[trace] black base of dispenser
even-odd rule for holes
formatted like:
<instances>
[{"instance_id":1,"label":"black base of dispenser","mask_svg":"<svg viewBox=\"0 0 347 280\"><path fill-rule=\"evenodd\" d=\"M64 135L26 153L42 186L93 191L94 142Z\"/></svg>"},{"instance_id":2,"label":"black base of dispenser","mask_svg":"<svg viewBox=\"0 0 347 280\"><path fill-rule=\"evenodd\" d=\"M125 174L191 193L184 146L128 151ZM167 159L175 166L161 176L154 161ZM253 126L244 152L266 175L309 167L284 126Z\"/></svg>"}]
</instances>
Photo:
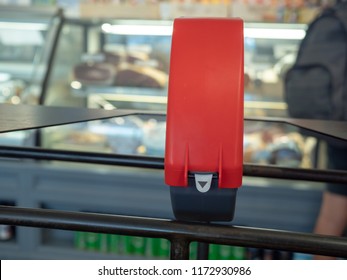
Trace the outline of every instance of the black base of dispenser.
<instances>
[{"instance_id":1,"label":"black base of dispenser","mask_svg":"<svg viewBox=\"0 0 347 280\"><path fill-rule=\"evenodd\" d=\"M178 187L172 186L170 187L171 201L174 214L177 220L202 222L221 221L231 221L234 216L236 201L237 188L218 188L218 178L217 173L213 175L211 186L207 192L203 193L196 189L194 174L190 174L188 178L188 187Z\"/></svg>"}]
</instances>

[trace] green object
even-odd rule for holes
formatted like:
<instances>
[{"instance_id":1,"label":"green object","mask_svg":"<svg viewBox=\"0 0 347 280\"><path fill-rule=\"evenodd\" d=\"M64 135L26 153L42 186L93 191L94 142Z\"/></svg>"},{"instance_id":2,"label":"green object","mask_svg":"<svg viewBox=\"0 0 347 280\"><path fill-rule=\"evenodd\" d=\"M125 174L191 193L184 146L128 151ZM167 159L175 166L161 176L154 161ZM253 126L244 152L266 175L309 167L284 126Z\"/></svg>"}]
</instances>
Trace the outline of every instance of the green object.
<instances>
[{"instance_id":1,"label":"green object","mask_svg":"<svg viewBox=\"0 0 347 280\"><path fill-rule=\"evenodd\" d=\"M236 260L245 260L246 258L246 248L242 247L240 247L234 246L233 249L233 259Z\"/></svg>"},{"instance_id":2,"label":"green object","mask_svg":"<svg viewBox=\"0 0 347 280\"><path fill-rule=\"evenodd\" d=\"M220 245L219 248L219 259L222 260L227 260L234 259L233 256L233 248L232 246L224 245Z\"/></svg>"},{"instance_id":3,"label":"green object","mask_svg":"<svg viewBox=\"0 0 347 280\"><path fill-rule=\"evenodd\" d=\"M163 258L168 258L170 255L170 241L166 239L160 238L153 238L152 243L152 250L153 256Z\"/></svg>"},{"instance_id":4,"label":"green object","mask_svg":"<svg viewBox=\"0 0 347 280\"><path fill-rule=\"evenodd\" d=\"M99 247L100 242L100 238L98 233L86 233L85 239L86 249L87 250L93 251L97 251L98 250L100 246Z\"/></svg>"},{"instance_id":5,"label":"green object","mask_svg":"<svg viewBox=\"0 0 347 280\"><path fill-rule=\"evenodd\" d=\"M209 247L209 259L212 260L218 260L220 257L219 253L219 249L220 245L214 244L210 244Z\"/></svg>"},{"instance_id":6,"label":"green object","mask_svg":"<svg viewBox=\"0 0 347 280\"><path fill-rule=\"evenodd\" d=\"M127 236L125 240L125 253L127 254L134 255L132 254L139 255L145 255L146 249L146 238L140 237L131 236Z\"/></svg>"},{"instance_id":7,"label":"green object","mask_svg":"<svg viewBox=\"0 0 347 280\"><path fill-rule=\"evenodd\" d=\"M124 254L122 255L126 254L126 241L128 237L129 236L125 236L121 235L119 237L118 247L120 248L118 250L119 254Z\"/></svg>"},{"instance_id":8,"label":"green object","mask_svg":"<svg viewBox=\"0 0 347 280\"><path fill-rule=\"evenodd\" d=\"M159 248L159 240L155 238L147 238L146 244L147 242L146 251L146 256L148 256L150 258L154 257L158 257L160 255Z\"/></svg>"},{"instance_id":9,"label":"green object","mask_svg":"<svg viewBox=\"0 0 347 280\"><path fill-rule=\"evenodd\" d=\"M127 254L126 249L126 241L128 237L129 236L115 235L109 235L109 240L108 244L109 248L109 252L116 254L122 255Z\"/></svg>"},{"instance_id":10,"label":"green object","mask_svg":"<svg viewBox=\"0 0 347 280\"><path fill-rule=\"evenodd\" d=\"M111 253L117 254L121 254L120 245L120 237L119 235L111 234L107 236L108 240L108 251Z\"/></svg>"},{"instance_id":11,"label":"green object","mask_svg":"<svg viewBox=\"0 0 347 280\"><path fill-rule=\"evenodd\" d=\"M74 242L75 248L76 248L80 250L85 250L86 248L86 238L85 240L86 233L84 232L77 231L76 233L75 231L74 238Z\"/></svg>"},{"instance_id":12,"label":"green object","mask_svg":"<svg viewBox=\"0 0 347 280\"><path fill-rule=\"evenodd\" d=\"M191 242L190 245L190 252L189 259L194 260L198 259L197 258L197 253L198 243L196 242Z\"/></svg>"},{"instance_id":13,"label":"green object","mask_svg":"<svg viewBox=\"0 0 347 280\"><path fill-rule=\"evenodd\" d=\"M165 239L161 239L160 242L160 248L162 256L162 257L167 258L171 257L170 256L171 248L171 242L169 240Z\"/></svg>"},{"instance_id":14,"label":"green object","mask_svg":"<svg viewBox=\"0 0 347 280\"><path fill-rule=\"evenodd\" d=\"M160 238L147 238L147 251L146 255L151 258L151 257L165 259L169 259L170 255L170 241L166 239Z\"/></svg>"},{"instance_id":15,"label":"green object","mask_svg":"<svg viewBox=\"0 0 347 280\"><path fill-rule=\"evenodd\" d=\"M242 260L246 259L246 249L242 247L223 245L211 244L210 246L209 255L209 259L212 260Z\"/></svg>"},{"instance_id":16,"label":"green object","mask_svg":"<svg viewBox=\"0 0 347 280\"><path fill-rule=\"evenodd\" d=\"M107 253L109 252L109 248L108 241L109 243L108 235L106 234L99 234L99 244L98 244L99 246L98 251L102 253Z\"/></svg>"}]
</instances>

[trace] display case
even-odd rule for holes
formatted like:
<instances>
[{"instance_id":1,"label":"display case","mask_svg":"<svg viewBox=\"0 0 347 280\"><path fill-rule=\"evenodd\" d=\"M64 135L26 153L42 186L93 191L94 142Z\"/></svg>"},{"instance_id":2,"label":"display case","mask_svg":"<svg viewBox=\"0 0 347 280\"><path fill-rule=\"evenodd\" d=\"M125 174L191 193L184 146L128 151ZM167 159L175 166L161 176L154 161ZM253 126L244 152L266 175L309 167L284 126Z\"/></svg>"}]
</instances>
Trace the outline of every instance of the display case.
<instances>
[{"instance_id":1,"label":"display case","mask_svg":"<svg viewBox=\"0 0 347 280\"><path fill-rule=\"evenodd\" d=\"M168 77L169 59L171 44L171 22L153 21L131 21L121 20L108 22L104 21L100 22L81 20L66 20L63 29L52 70L52 74L45 104L50 105L83 106L92 105L88 98L94 95L105 96L111 92L113 99L108 101L118 108L132 108L152 110L157 109L165 109L166 100L155 99L155 97L166 97ZM124 28L118 31L117 27Z\"/></svg>"},{"instance_id":2,"label":"display case","mask_svg":"<svg viewBox=\"0 0 347 280\"><path fill-rule=\"evenodd\" d=\"M53 55L55 42L58 35L59 26L61 23L61 16L58 11L49 9L35 9L6 6L2 6L0 10L0 103L21 104L38 104L45 89L45 83L50 69L49 64L50 60ZM34 145L32 132L22 132L7 133L2 135L0 139L0 144L23 145Z\"/></svg>"},{"instance_id":3,"label":"display case","mask_svg":"<svg viewBox=\"0 0 347 280\"><path fill-rule=\"evenodd\" d=\"M93 105L94 96L97 95L106 102L117 108L132 108L148 110L166 109L166 100L172 29L172 21L124 20L108 21L104 20L99 22L94 21L66 20L58 48L58 53L53 68L53 74L46 104L53 104L62 103L66 105L77 105L71 101L80 98L80 106ZM246 115L286 116L286 107L283 102L282 81L285 72L294 61L299 43L305 35L306 26L299 24L245 23L244 35L245 39L245 103ZM54 88L59 83L63 83L65 92L59 91Z\"/></svg>"},{"instance_id":4,"label":"display case","mask_svg":"<svg viewBox=\"0 0 347 280\"><path fill-rule=\"evenodd\" d=\"M2 6L0 10L0 80L1 84L0 97L0 101L14 104L23 103L28 103L35 104L39 103L40 96L42 92L43 81L46 77L49 66L48 63L53 51L58 26L62 19L58 11L49 9L34 9L6 6Z\"/></svg>"},{"instance_id":5,"label":"display case","mask_svg":"<svg viewBox=\"0 0 347 280\"><path fill-rule=\"evenodd\" d=\"M80 106L93 108L116 109L136 109L149 112L166 110L172 27L172 21L116 20L89 21L85 20L66 20L59 43L45 102L46 105ZM285 117L287 113L283 95L283 76L294 61L300 41L305 35L306 26L299 24L245 23L244 34L245 56L245 116L276 116ZM84 149L126 154L164 156L165 118L136 116L45 130L42 137L44 146L50 148ZM314 139L304 137L294 129L288 129L283 126L252 122L245 122L245 158L247 162L307 167L313 166L311 154L315 144ZM274 154L286 155L283 160L274 160ZM129 139L125 146L120 139Z\"/></svg>"}]
</instances>

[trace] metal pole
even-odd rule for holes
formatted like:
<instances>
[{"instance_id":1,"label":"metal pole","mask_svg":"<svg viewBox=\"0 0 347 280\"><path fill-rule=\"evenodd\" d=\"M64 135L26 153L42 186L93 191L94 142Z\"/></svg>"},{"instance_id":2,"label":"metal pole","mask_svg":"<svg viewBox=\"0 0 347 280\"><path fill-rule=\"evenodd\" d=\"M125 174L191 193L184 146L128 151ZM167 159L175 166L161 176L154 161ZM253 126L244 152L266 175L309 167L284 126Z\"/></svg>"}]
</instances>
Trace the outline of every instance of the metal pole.
<instances>
[{"instance_id":1,"label":"metal pole","mask_svg":"<svg viewBox=\"0 0 347 280\"><path fill-rule=\"evenodd\" d=\"M16 158L21 159L53 160L62 161L88 163L111 165L134 167L148 168L155 169L163 169L164 167L163 159L161 158L139 156L119 155L102 153L84 152L75 151L55 150L40 148L20 147L4 146L0 146L0 157Z\"/></svg>"},{"instance_id":2,"label":"metal pole","mask_svg":"<svg viewBox=\"0 0 347 280\"><path fill-rule=\"evenodd\" d=\"M164 238L174 241L174 248L178 244L179 249L172 250L172 257L187 257L188 251L186 243L191 241L248 247L272 249L295 252L334 256L338 257L347 258L347 238L327 236L321 236L313 234L254 228L233 226L179 222L162 219L143 218L90 213L86 213L41 209L34 209L4 206L0 206L0 224L7 224L19 226L26 226L67 230L71 230L139 236L159 238Z\"/></svg>"},{"instance_id":3,"label":"metal pole","mask_svg":"<svg viewBox=\"0 0 347 280\"><path fill-rule=\"evenodd\" d=\"M170 259L173 260L188 260L189 258L189 241L185 239L176 239L176 238L171 240Z\"/></svg>"},{"instance_id":4,"label":"metal pole","mask_svg":"<svg viewBox=\"0 0 347 280\"><path fill-rule=\"evenodd\" d=\"M0 157L21 158L25 158L43 160L52 160L76 162L123 166L156 169L164 169L164 159L156 157L135 156L120 155L101 153L56 150L37 148L22 147L0 146ZM316 182L321 182L342 183L347 184L347 171L329 170L291 168L274 166L268 166L249 164L243 164L243 175L246 176L283 179L298 180L302 180Z\"/></svg>"},{"instance_id":5,"label":"metal pole","mask_svg":"<svg viewBox=\"0 0 347 280\"><path fill-rule=\"evenodd\" d=\"M198 251L197 258L199 260L208 260L209 254L209 245L208 243L198 242L198 248L197 253Z\"/></svg>"}]
</instances>

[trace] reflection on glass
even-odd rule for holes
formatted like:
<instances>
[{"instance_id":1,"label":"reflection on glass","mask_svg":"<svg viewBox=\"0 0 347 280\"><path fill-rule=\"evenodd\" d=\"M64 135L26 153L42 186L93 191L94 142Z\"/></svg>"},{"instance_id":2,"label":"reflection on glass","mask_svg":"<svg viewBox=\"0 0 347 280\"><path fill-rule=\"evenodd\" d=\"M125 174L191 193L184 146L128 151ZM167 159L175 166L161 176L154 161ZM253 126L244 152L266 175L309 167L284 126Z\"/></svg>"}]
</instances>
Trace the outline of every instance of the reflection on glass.
<instances>
[{"instance_id":1,"label":"reflection on glass","mask_svg":"<svg viewBox=\"0 0 347 280\"><path fill-rule=\"evenodd\" d=\"M145 115L139 116L133 116L119 117L105 120L88 122L43 129L42 132L46 137L45 147L56 149L89 151L131 155L139 155L159 157L164 157L165 147L165 138L166 124L164 116ZM244 132L244 162L247 163L308 168L314 165L312 156L316 143L316 139L312 137L305 137L300 134L297 128L284 124L273 124L257 121L246 121Z\"/></svg>"},{"instance_id":2,"label":"reflection on glass","mask_svg":"<svg viewBox=\"0 0 347 280\"><path fill-rule=\"evenodd\" d=\"M55 32L56 23L53 12L47 11L38 15L32 10L3 6L0 10L0 103L19 104L38 104L42 90L42 86L47 68L47 62L51 49L52 37ZM4 145L12 142L15 145L33 145L32 141L27 139L32 139L32 132L16 132L1 135L0 140L0 144Z\"/></svg>"},{"instance_id":3,"label":"reflection on glass","mask_svg":"<svg viewBox=\"0 0 347 280\"><path fill-rule=\"evenodd\" d=\"M170 57L172 26L172 21L119 20L86 21L66 20L59 43L47 97L46 105L55 105L85 107L95 107L94 100L97 95L99 100L104 99L102 103L110 103L114 108L127 109L154 110L166 110L166 102ZM244 33L245 37L245 116L286 116L286 105L283 98L283 79L287 71L294 61L301 40L305 34L306 26L297 24L267 24L245 23Z\"/></svg>"}]
</instances>

